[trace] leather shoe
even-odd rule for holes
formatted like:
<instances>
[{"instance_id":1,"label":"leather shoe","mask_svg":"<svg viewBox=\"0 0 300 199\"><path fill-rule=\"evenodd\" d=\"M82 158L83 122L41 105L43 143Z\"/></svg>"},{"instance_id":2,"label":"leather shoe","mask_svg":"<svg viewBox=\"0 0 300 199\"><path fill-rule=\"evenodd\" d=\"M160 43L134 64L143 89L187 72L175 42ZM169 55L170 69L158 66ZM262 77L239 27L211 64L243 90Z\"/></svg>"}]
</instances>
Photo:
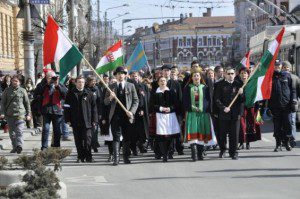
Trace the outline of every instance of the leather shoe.
<instances>
[{"instance_id":1,"label":"leather shoe","mask_svg":"<svg viewBox=\"0 0 300 199\"><path fill-rule=\"evenodd\" d=\"M225 156L225 151L220 151L219 156L219 158L224 158Z\"/></svg>"}]
</instances>

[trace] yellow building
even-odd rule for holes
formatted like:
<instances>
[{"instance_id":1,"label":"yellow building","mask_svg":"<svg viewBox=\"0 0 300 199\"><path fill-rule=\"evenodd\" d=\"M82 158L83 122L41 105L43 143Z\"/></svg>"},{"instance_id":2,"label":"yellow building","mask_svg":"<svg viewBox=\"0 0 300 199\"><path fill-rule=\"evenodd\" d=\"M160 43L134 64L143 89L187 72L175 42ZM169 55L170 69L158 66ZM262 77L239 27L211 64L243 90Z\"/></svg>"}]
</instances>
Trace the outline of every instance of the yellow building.
<instances>
[{"instance_id":1,"label":"yellow building","mask_svg":"<svg viewBox=\"0 0 300 199\"><path fill-rule=\"evenodd\" d=\"M10 3L7 1L0 1L0 70L6 71L21 70L24 68L24 64L23 53L24 55L23 44L21 34L23 30L23 19L17 19L16 17L18 13L19 8L14 4Z\"/></svg>"}]
</instances>

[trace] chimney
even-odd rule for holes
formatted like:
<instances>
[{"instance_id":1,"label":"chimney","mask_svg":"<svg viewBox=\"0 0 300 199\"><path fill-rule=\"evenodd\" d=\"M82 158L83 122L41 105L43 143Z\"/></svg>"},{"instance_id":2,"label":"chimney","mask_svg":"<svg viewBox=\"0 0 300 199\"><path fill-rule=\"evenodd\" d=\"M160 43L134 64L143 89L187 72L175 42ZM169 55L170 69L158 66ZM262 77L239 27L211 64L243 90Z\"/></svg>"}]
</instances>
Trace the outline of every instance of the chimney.
<instances>
[{"instance_id":1,"label":"chimney","mask_svg":"<svg viewBox=\"0 0 300 199\"><path fill-rule=\"evenodd\" d=\"M170 23L172 21L169 19L168 18L167 23Z\"/></svg>"},{"instance_id":2,"label":"chimney","mask_svg":"<svg viewBox=\"0 0 300 199\"><path fill-rule=\"evenodd\" d=\"M186 18L188 18L188 14L186 12L185 17Z\"/></svg>"},{"instance_id":3,"label":"chimney","mask_svg":"<svg viewBox=\"0 0 300 199\"><path fill-rule=\"evenodd\" d=\"M172 22L175 22L175 19L172 19Z\"/></svg>"},{"instance_id":4,"label":"chimney","mask_svg":"<svg viewBox=\"0 0 300 199\"><path fill-rule=\"evenodd\" d=\"M207 8L207 17L211 17L212 15L212 8Z\"/></svg>"},{"instance_id":5,"label":"chimney","mask_svg":"<svg viewBox=\"0 0 300 199\"><path fill-rule=\"evenodd\" d=\"M180 14L180 23L184 23L183 22L184 15L182 14Z\"/></svg>"},{"instance_id":6,"label":"chimney","mask_svg":"<svg viewBox=\"0 0 300 199\"><path fill-rule=\"evenodd\" d=\"M193 14L191 13L189 13L189 17L193 17Z\"/></svg>"}]
</instances>

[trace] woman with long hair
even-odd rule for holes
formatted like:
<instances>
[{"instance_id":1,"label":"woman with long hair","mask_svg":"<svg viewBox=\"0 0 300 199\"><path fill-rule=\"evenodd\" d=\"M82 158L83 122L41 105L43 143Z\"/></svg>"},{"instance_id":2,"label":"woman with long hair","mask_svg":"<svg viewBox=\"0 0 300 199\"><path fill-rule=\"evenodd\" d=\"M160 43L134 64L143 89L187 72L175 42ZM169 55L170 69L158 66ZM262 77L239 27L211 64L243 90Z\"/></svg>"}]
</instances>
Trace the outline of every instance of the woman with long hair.
<instances>
[{"instance_id":1,"label":"woman with long hair","mask_svg":"<svg viewBox=\"0 0 300 199\"><path fill-rule=\"evenodd\" d=\"M192 156L192 161L203 160L204 145L216 145L216 140L212 123L210 115L210 105L211 101L208 87L206 85L202 76L202 71L200 67L192 69L191 74L191 81L188 86L185 87L183 95L183 101L185 112L185 137L186 141L190 144Z\"/></svg>"}]
</instances>

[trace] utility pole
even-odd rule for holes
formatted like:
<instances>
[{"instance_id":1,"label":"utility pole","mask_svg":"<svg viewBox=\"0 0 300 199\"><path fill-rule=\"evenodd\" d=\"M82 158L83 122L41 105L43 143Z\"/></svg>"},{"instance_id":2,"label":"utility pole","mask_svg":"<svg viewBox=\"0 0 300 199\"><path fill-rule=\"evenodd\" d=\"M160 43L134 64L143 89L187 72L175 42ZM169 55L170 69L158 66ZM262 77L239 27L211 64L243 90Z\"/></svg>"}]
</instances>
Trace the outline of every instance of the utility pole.
<instances>
[{"instance_id":1,"label":"utility pole","mask_svg":"<svg viewBox=\"0 0 300 199\"><path fill-rule=\"evenodd\" d=\"M88 47L90 52L89 55L89 62L93 64L94 65L93 57L93 53L94 49L93 51L92 36L92 9L91 0L88 0L88 21L87 19L88 23L88 30L87 34L89 43Z\"/></svg>"},{"instance_id":2,"label":"utility pole","mask_svg":"<svg viewBox=\"0 0 300 199\"><path fill-rule=\"evenodd\" d=\"M104 18L104 29L105 27L104 33L105 37L104 35L104 45L107 50L108 46L108 41L107 43L108 36L107 38L108 34L107 31L108 33L108 26L107 28L108 24L107 15L107 11L105 11Z\"/></svg>"},{"instance_id":3,"label":"utility pole","mask_svg":"<svg viewBox=\"0 0 300 199\"><path fill-rule=\"evenodd\" d=\"M75 26L75 5L74 0L69 0L70 5L69 24L69 37L72 42L74 42L75 38L75 32L74 34L75 30L74 32ZM79 67L77 65L77 70L76 72L76 68L73 68L71 71L71 76L76 76L76 73L78 70Z\"/></svg>"},{"instance_id":4,"label":"utility pole","mask_svg":"<svg viewBox=\"0 0 300 199\"><path fill-rule=\"evenodd\" d=\"M24 49L24 73L26 81L29 77L30 78L35 82L34 60L34 33L32 32L31 21L31 16L29 0L25 0L24 11L24 29L23 33Z\"/></svg>"}]
</instances>

